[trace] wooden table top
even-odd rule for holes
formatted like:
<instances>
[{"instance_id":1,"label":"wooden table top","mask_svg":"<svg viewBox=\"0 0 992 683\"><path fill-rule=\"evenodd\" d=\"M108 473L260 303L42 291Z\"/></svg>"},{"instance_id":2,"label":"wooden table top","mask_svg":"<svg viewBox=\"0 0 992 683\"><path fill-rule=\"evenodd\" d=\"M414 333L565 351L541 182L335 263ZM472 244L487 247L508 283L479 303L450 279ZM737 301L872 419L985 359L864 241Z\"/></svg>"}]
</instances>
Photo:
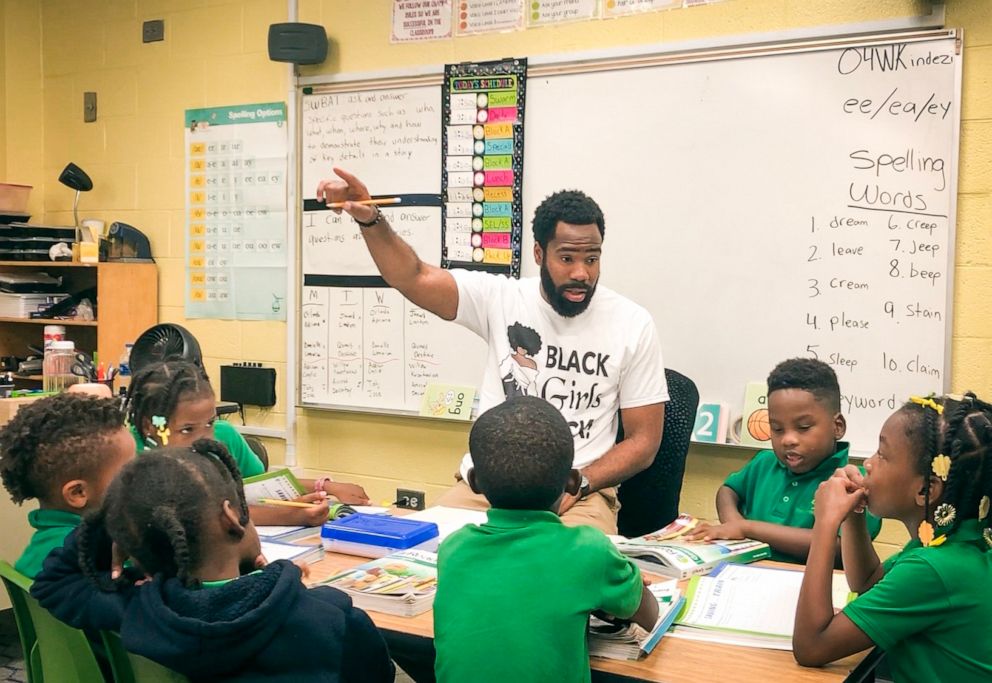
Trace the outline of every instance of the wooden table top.
<instances>
[{"instance_id":1,"label":"wooden table top","mask_svg":"<svg viewBox=\"0 0 992 683\"><path fill-rule=\"evenodd\" d=\"M645 681L675 683L715 680L763 683L780 680L798 683L824 683L843 680L863 658L863 654L854 655L822 668L804 668L796 663L791 652L694 641L665 636L647 658L634 662L591 657L591 665L593 669ZM380 629L433 639L433 612L429 611L411 618L368 611L369 616ZM328 552L322 561L312 564L308 584L313 585L343 570L363 563L368 559ZM762 562L763 565L795 567L772 562ZM679 584L684 591L687 580ZM667 577L654 577L661 581Z\"/></svg>"}]
</instances>

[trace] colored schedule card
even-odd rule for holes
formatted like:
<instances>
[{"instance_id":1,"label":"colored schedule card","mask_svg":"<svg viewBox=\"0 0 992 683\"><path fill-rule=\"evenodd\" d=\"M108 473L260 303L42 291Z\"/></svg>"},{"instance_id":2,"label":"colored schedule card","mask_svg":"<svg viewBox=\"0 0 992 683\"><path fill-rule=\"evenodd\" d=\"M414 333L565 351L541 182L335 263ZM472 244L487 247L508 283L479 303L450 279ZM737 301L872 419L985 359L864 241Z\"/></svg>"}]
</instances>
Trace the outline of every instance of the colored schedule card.
<instances>
[{"instance_id":1,"label":"colored schedule card","mask_svg":"<svg viewBox=\"0 0 992 683\"><path fill-rule=\"evenodd\" d=\"M527 21L529 26L537 26L596 18L599 13L599 0L529 0L528 5Z\"/></svg>"}]
</instances>

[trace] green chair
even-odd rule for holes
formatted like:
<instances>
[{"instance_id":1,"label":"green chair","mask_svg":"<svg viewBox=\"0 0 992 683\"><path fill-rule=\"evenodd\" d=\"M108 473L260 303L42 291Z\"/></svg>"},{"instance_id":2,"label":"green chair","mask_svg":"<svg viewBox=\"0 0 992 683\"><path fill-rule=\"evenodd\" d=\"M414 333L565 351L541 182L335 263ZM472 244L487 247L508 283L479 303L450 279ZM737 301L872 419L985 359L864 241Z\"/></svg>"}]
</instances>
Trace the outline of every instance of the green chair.
<instances>
[{"instance_id":1,"label":"green chair","mask_svg":"<svg viewBox=\"0 0 992 683\"><path fill-rule=\"evenodd\" d=\"M0 562L0 575L11 598L22 644L25 649L25 661L30 683L103 683L104 677L88 640L83 632L62 623L41 606L29 593L31 580L18 572L6 562Z\"/></svg>"},{"instance_id":2,"label":"green chair","mask_svg":"<svg viewBox=\"0 0 992 683\"><path fill-rule=\"evenodd\" d=\"M7 561L0 561L0 578L3 582L11 602L24 657L26 674L28 683L41 683L40 665L36 663L37 651L37 639L27 602L30 597L28 593L32 582L29 578L19 573Z\"/></svg>"},{"instance_id":3,"label":"green chair","mask_svg":"<svg viewBox=\"0 0 992 683\"><path fill-rule=\"evenodd\" d=\"M112 669L115 683L188 683L188 678L144 657L126 651L118 634L113 632L103 631L101 635Z\"/></svg>"}]
</instances>

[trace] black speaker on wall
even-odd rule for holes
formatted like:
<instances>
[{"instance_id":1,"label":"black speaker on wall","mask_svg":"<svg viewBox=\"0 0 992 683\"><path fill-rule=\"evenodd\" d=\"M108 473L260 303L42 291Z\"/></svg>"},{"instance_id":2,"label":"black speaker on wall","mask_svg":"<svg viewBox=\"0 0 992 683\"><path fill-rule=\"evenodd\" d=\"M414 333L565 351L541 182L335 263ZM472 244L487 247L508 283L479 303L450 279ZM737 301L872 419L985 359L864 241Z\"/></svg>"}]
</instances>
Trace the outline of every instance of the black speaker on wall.
<instances>
[{"instance_id":1,"label":"black speaker on wall","mask_svg":"<svg viewBox=\"0 0 992 683\"><path fill-rule=\"evenodd\" d=\"M328 49L328 41L324 27L320 25L292 22L290 23L270 24L268 36L268 53L271 60L281 62L289 62L301 65L321 64L326 58Z\"/></svg>"}]
</instances>

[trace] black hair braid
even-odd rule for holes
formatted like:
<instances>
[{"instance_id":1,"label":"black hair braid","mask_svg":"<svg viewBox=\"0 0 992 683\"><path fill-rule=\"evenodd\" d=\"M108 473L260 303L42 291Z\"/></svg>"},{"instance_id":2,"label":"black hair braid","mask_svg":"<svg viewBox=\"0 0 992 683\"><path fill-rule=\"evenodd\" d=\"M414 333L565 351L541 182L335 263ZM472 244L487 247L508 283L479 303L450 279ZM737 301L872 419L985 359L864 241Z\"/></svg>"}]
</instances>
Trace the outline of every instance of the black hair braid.
<instances>
[{"instance_id":1,"label":"black hair braid","mask_svg":"<svg viewBox=\"0 0 992 683\"><path fill-rule=\"evenodd\" d=\"M222 472L226 472L234 482L238 497L240 517L239 521L243 526L249 522L249 511L244 490L242 475L236 461L223 444L211 439L200 439L192 444L192 451L204 456L211 456L224 466Z\"/></svg>"},{"instance_id":2,"label":"black hair braid","mask_svg":"<svg viewBox=\"0 0 992 683\"><path fill-rule=\"evenodd\" d=\"M109 541L104 524L106 516L106 505L97 511L85 517L77 530L78 562L83 574L100 588L106 591L114 590L116 584L108 579L107 575L98 568L100 554L107 546Z\"/></svg>"},{"instance_id":3,"label":"black hair braid","mask_svg":"<svg viewBox=\"0 0 992 683\"><path fill-rule=\"evenodd\" d=\"M961 488L974 485L973 477L967 476L972 468L967 459L962 457L963 445L959 431L970 409L968 403L963 401L952 406L945 400L944 427L941 442L941 446L951 461L951 467L945 483L942 500L953 506L957 509L957 502L963 500Z\"/></svg>"},{"instance_id":4,"label":"black hair braid","mask_svg":"<svg viewBox=\"0 0 992 683\"><path fill-rule=\"evenodd\" d=\"M922 410L926 443L926 447L920 464L922 469L923 483L921 492L924 496L924 520L929 522L931 518L930 493L930 479L933 461L939 451L939 422L937 412L924 406Z\"/></svg>"},{"instance_id":5,"label":"black hair braid","mask_svg":"<svg viewBox=\"0 0 992 683\"><path fill-rule=\"evenodd\" d=\"M192 552L188 541L186 528L178 518L173 507L163 505L155 508L152 513L151 522L166 538L173 551L173 560L176 578L186 587L199 587L199 580L192 576L193 562Z\"/></svg>"}]
</instances>

